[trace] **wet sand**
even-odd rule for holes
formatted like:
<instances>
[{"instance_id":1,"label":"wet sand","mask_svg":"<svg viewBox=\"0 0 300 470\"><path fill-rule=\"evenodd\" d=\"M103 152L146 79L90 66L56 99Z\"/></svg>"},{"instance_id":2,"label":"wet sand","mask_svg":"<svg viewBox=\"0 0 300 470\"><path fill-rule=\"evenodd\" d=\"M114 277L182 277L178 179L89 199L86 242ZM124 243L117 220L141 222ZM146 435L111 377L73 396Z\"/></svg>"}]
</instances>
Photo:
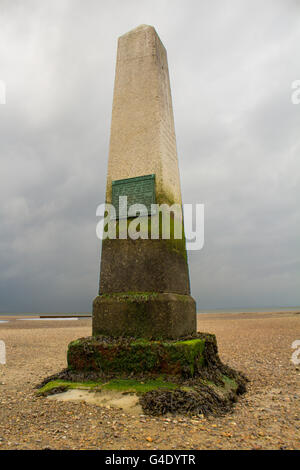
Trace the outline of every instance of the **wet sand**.
<instances>
[{"instance_id":1,"label":"wet sand","mask_svg":"<svg viewBox=\"0 0 300 470\"><path fill-rule=\"evenodd\" d=\"M7 365L0 365L0 449L155 449L300 449L300 394L299 389L300 367L291 362L293 340L300 339L300 314L293 312L263 313L215 313L198 315L198 330L216 334L222 360L245 373L251 381L247 392L235 406L233 413L220 418L186 417L162 417L134 416L115 408L105 408L82 402L63 402L35 396L33 387L45 377L66 367L66 348L71 340L91 334L91 319L38 321L19 321L20 317L1 316L0 320L9 320L8 323L0 323L0 340L5 340L7 352Z\"/></svg>"}]
</instances>

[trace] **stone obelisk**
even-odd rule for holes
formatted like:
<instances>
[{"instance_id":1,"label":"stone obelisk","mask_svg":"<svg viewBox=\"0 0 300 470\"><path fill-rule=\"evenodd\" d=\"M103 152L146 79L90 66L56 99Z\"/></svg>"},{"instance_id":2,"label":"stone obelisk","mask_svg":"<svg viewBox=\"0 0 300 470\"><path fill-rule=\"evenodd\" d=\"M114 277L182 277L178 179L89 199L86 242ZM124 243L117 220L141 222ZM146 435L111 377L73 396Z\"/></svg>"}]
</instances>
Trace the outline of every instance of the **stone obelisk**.
<instances>
[{"instance_id":1,"label":"stone obelisk","mask_svg":"<svg viewBox=\"0 0 300 470\"><path fill-rule=\"evenodd\" d=\"M139 202L143 202L143 195L139 188L147 188L147 200L150 185L153 193L153 200L157 204L182 205L173 113L166 51L153 26L142 25L119 38L115 79L106 193L106 203L114 203L114 191L118 188L124 196L127 190L135 194L139 193ZM190 284L185 239L179 240L173 236L166 240L159 229L159 239L105 239L102 243L99 295L95 299L93 305L93 335L126 336L153 338L179 338L196 332L196 303L190 295Z\"/></svg>"}]
</instances>

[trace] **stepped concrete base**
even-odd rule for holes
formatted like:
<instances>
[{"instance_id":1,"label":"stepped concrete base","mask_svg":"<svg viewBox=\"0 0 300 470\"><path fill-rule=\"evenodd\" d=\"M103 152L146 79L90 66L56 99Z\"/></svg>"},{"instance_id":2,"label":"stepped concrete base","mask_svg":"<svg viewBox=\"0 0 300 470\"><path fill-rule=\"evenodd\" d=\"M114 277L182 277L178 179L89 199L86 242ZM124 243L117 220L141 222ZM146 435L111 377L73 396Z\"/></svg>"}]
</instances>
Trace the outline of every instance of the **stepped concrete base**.
<instances>
[{"instance_id":1,"label":"stepped concrete base","mask_svg":"<svg viewBox=\"0 0 300 470\"><path fill-rule=\"evenodd\" d=\"M110 338L103 336L83 338L74 341L69 344L68 351L68 365L69 369L77 372L81 371L83 372L92 371L107 374L125 374L177 375L181 377L193 377L205 364L205 357L207 344L215 341L214 335L208 335L205 337L198 337L188 340L175 341L170 340L158 341L153 340L124 338Z\"/></svg>"},{"instance_id":2,"label":"stepped concrete base","mask_svg":"<svg viewBox=\"0 0 300 470\"><path fill-rule=\"evenodd\" d=\"M106 401L108 392L113 392L111 404L116 407L116 393L122 398L125 392L136 395L136 401L146 414L161 415L168 413L189 415L202 414L207 415L211 414L218 415L231 411L238 396L246 391L246 377L221 362L218 353L215 335L204 333L197 334L177 340L149 340L142 338L116 338L105 336L93 336L72 341L68 348L68 368L44 380L38 387L38 395L53 395L58 398L67 394L77 389L90 391L86 398L80 398L100 405L104 395ZM74 394L70 393L70 400L74 399ZM122 408L121 402L117 406ZM105 401L106 406L110 402Z\"/></svg>"},{"instance_id":3,"label":"stepped concrete base","mask_svg":"<svg viewBox=\"0 0 300 470\"><path fill-rule=\"evenodd\" d=\"M160 339L175 339L196 333L196 305L194 299L189 295L182 295L171 293L148 293L123 293L105 294L97 296L93 303L93 336L106 335L112 337L120 337L124 336L137 338Z\"/></svg>"}]
</instances>

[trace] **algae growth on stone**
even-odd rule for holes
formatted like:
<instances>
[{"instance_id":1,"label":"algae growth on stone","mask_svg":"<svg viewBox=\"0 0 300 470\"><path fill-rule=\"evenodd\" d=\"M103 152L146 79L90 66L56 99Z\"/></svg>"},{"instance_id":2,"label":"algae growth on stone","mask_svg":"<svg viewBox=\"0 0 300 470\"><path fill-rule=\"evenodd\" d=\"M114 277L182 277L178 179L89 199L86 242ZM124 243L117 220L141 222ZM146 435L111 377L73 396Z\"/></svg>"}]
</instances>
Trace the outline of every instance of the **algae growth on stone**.
<instances>
[{"instance_id":1,"label":"algae growth on stone","mask_svg":"<svg viewBox=\"0 0 300 470\"><path fill-rule=\"evenodd\" d=\"M112 391L123 393L133 393L138 396L140 405L145 413L155 415L168 413L189 414L221 414L231 409L239 394L244 393L247 379L240 373L223 364L218 355L216 339L214 335L199 333L197 335L180 340L166 341L151 341L140 338L109 338L105 336L99 337L82 338L70 343L68 351L68 368L44 381L38 388L37 393L43 396L65 392L72 389L87 390L94 392Z\"/></svg>"}]
</instances>

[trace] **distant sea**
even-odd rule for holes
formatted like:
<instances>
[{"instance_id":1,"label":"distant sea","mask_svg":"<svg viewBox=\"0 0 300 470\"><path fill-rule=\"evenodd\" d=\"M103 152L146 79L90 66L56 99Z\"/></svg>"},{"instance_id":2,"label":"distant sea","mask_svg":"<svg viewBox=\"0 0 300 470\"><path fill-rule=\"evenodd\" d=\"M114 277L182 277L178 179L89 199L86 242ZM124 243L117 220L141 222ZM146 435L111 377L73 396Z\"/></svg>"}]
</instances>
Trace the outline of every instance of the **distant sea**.
<instances>
[{"instance_id":1,"label":"distant sea","mask_svg":"<svg viewBox=\"0 0 300 470\"><path fill-rule=\"evenodd\" d=\"M199 309L197 313L201 314L218 313L245 313L274 312L284 312L288 311L295 312L300 312L300 306L295 306L291 307L287 306L288 307L270 307L248 308L237 308L215 309ZM31 312L23 313L24 312L16 313L10 313L0 312L0 316L35 316L69 316L76 317L87 316L91 316L91 313L87 312L83 312L77 313L78 312L60 313L29 313Z\"/></svg>"},{"instance_id":2,"label":"distant sea","mask_svg":"<svg viewBox=\"0 0 300 470\"><path fill-rule=\"evenodd\" d=\"M58 312L56 313L31 313L25 312L27 313L20 312L10 313L0 312L0 316L48 316L54 316L52 317L59 316L77 317L86 316L91 316L93 315L89 312L83 313L72 312L68 313L63 312L63 313Z\"/></svg>"},{"instance_id":3,"label":"distant sea","mask_svg":"<svg viewBox=\"0 0 300 470\"><path fill-rule=\"evenodd\" d=\"M288 312L286 311L293 312L300 312L300 306L295 306L291 307L287 306L288 307L270 307L248 308L244 308L212 309L202 309L198 310L198 314L219 313L251 313L270 312L268 313L277 312Z\"/></svg>"}]
</instances>

